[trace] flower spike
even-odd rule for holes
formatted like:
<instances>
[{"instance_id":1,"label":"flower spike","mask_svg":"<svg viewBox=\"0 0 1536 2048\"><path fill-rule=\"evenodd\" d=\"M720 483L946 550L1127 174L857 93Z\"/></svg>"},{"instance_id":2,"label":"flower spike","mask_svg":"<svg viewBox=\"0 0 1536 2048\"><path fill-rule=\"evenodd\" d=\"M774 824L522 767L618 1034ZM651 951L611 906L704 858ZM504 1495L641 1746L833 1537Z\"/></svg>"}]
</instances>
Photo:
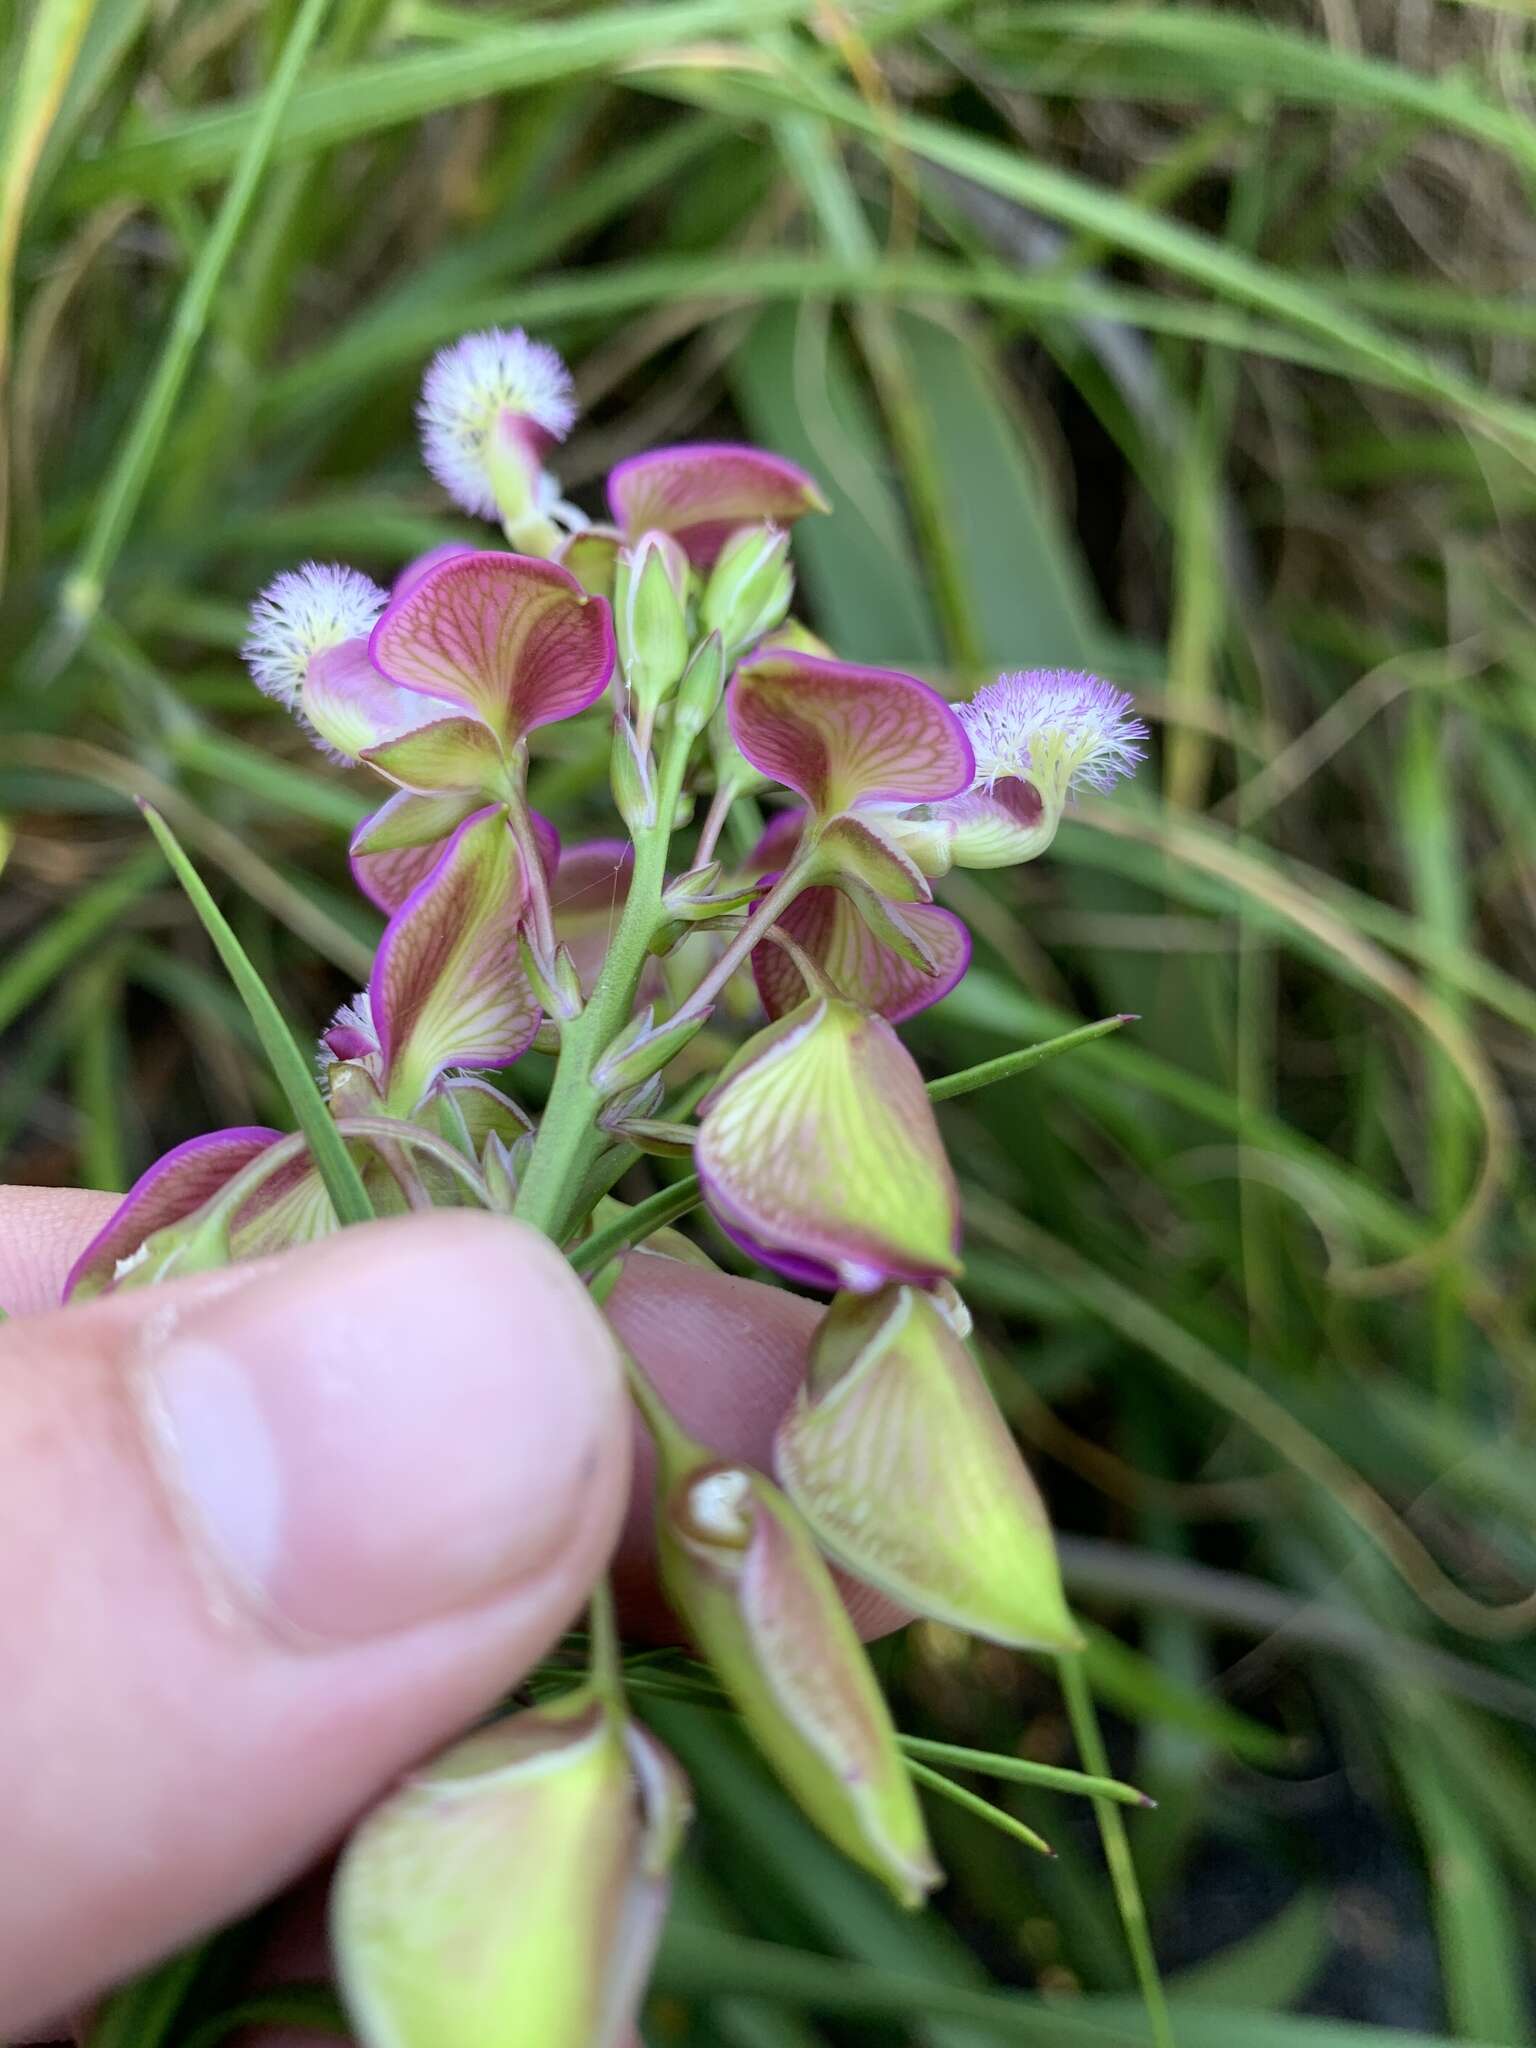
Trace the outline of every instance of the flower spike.
<instances>
[{"instance_id":1,"label":"flower spike","mask_svg":"<svg viewBox=\"0 0 1536 2048\"><path fill-rule=\"evenodd\" d=\"M695 1157L709 1207L724 1229L758 1260L807 1285L869 1292L893 1277L927 1282L957 1274L958 1194L918 1069L887 1021L837 996L818 993L743 1046L704 1103Z\"/></svg>"}]
</instances>

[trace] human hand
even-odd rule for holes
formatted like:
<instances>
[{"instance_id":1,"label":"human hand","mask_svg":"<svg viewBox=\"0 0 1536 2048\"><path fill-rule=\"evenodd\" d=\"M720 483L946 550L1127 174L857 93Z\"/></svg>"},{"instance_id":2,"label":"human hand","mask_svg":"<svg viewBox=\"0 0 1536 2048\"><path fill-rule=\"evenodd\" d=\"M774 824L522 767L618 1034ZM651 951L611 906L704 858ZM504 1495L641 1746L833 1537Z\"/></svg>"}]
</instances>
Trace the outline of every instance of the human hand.
<instances>
[{"instance_id":1,"label":"human hand","mask_svg":"<svg viewBox=\"0 0 1536 2048\"><path fill-rule=\"evenodd\" d=\"M276 1258L63 1310L53 1307L70 1263L110 1212L115 1198L74 1191L0 1190L0 1300L15 1319L0 1330L0 1613L0 1810L6 1817L6 1870L0 1914L0 2038L14 2038L295 1880L402 1770L452 1736L509 1689L571 1624L614 1547L627 1629L653 1633L666 1624L648 1564L646 1486L632 1483L631 1420L607 1326L564 1261L533 1231L464 1211L370 1224ZM644 1253L632 1257L606 1309L684 1424L730 1457L765 1463L772 1430L800 1374L816 1306L775 1290Z\"/></svg>"}]
</instances>

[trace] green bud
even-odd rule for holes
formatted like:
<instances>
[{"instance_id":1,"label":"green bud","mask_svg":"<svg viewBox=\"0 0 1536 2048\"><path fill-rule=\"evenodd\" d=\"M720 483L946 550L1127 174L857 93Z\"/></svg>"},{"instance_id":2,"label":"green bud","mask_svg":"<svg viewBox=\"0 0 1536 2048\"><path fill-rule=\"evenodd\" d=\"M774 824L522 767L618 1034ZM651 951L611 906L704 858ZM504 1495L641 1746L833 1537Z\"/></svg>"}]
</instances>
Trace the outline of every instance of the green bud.
<instances>
[{"instance_id":1,"label":"green bud","mask_svg":"<svg viewBox=\"0 0 1536 2048\"><path fill-rule=\"evenodd\" d=\"M591 1085L600 1096L610 1097L638 1086L657 1074L697 1035L707 1020L708 1012L655 1025L653 1006L647 1005L604 1050L592 1070Z\"/></svg>"},{"instance_id":2,"label":"green bud","mask_svg":"<svg viewBox=\"0 0 1536 2048\"><path fill-rule=\"evenodd\" d=\"M909 1773L901 1757L886 1703L829 1570L792 1505L764 1475L742 1466L687 1460L664 1443L663 1493L658 1518L659 1555L665 1591L741 1713L757 1745L806 1813L839 1848L883 1880L903 1903L914 1908L939 1880Z\"/></svg>"},{"instance_id":3,"label":"green bud","mask_svg":"<svg viewBox=\"0 0 1536 2048\"><path fill-rule=\"evenodd\" d=\"M775 1468L818 1540L843 1567L911 1610L1011 1646L1059 1651L1081 1646L1065 1601L1051 1531L1041 1498L961 1334L969 1319L950 1288L944 1300L904 1284L864 1296L840 1295L827 1311L812 1345L807 1381L776 1437Z\"/></svg>"},{"instance_id":4,"label":"green bud","mask_svg":"<svg viewBox=\"0 0 1536 2048\"><path fill-rule=\"evenodd\" d=\"M648 753L642 751L635 729L626 716L620 714L615 717L610 762L610 780L616 806L631 835L637 834L654 822L655 799L652 766Z\"/></svg>"},{"instance_id":5,"label":"green bud","mask_svg":"<svg viewBox=\"0 0 1536 2048\"><path fill-rule=\"evenodd\" d=\"M611 528L590 527L569 535L556 558L577 580L589 594L611 600L614 594L620 538Z\"/></svg>"},{"instance_id":6,"label":"green bud","mask_svg":"<svg viewBox=\"0 0 1536 2048\"><path fill-rule=\"evenodd\" d=\"M617 558L613 597L613 615L619 659L632 704L653 712L676 688L689 658L686 607L689 570L686 556L674 539L659 533L647 533L632 548L623 550Z\"/></svg>"},{"instance_id":7,"label":"green bud","mask_svg":"<svg viewBox=\"0 0 1536 2048\"><path fill-rule=\"evenodd\" d=\"M719 633L711 632L696 649L680 682L672 713L675 726L693 737L704 730L721 704L725 681L724 649Z\"/></svg>"},{"instance_id":8,"label":"green bud","mask_svg":"<svg viewBox=\"0 0 1536 2048\"><path fill-rule=\"evenodd\" d=\"M728 538L713 567L701 600L700 617L705 632L719 631L729 659L762 638L784 619L794 590L794 576L789 560L790 537L787 531L770 526L743 527Z\"/></svg>"},{"instance_id":9,"label":"green bud","mask_svg":"<svg viewBox=\"0 0 1536 2048\"><path fill-rule=\"evenodd\" d=\"M332 1936L343 1995L361 2048L621 2048L628 2040L666 1908L668 1872L690 1813L686 1785L676 1764L654 1738L584 1689L559 1701L514 1715L460 1742L407 1780L363 1821L344 1850L332 1894Z\"/></svg>"}]
</instances>

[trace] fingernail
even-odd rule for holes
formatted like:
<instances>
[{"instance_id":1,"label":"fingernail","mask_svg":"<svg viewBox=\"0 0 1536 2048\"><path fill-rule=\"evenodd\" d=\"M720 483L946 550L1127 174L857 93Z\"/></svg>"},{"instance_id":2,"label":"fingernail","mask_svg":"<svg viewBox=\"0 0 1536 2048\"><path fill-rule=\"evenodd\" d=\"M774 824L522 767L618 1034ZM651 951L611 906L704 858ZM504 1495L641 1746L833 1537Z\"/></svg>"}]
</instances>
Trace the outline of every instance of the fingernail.
<instances>
[{"instance_id":1,"label":"fingernail","mask_svg":"<svg viewBox=\"0 0 1536 2048\"><path fill-rule=\"evenodd\" d=\"M574 1534L623 1416L614 1350L603 1323L552 1246L502 1219L445 1213L361 1226L284 1257L244 1287L189 1306L140 1366L139 1387L153 1458L203 1570L239 1601L292 1635L330 1641L383 1635L490 1598L535 1574Z\"/></svg>"}]
</instances>

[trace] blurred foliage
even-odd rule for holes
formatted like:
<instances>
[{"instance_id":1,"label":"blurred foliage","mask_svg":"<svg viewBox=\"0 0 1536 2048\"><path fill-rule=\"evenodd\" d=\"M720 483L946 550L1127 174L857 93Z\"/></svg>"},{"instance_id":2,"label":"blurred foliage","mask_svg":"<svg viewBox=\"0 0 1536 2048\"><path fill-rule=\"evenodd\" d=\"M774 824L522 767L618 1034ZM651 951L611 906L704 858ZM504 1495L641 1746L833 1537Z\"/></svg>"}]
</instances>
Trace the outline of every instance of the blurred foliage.
<instances>
[{"instance_id":1,"label":"blurred foliage","mask_svg":"<svg viewBox=\"0 0 1536 2048\"><path fill-rule=\"evenodd\" d=\"M1119 1770L1160 1802L1128 1820L1186 2048L1348 2048L1425 2038L1528 2043L1536 1836L1532 1182L1522 1159L1536 1072L1536 630L1531 626L1536 38L1522 0L1321 0L1216 9L1024 0L705 0L474 7L427 0L37 0L10 15L0 229L5 587L0 642L0 1135L7 1178L121 1188L166 1145L213 1125L285 1116L242 1009L129 799L150 796L186 845L301 1038L358 982L378 924L348 888L342 847L366 800L250 689L235 656L249 597L276 569L315 552L388 577L402 556L463 531L412 459L411 398L426 353L477 323L526 323L574 361L585 412L561 472L586 502L611 461L656 439L746 431L812 466L837 508L796 543L809 616L844 656L905 665L965 692L1003 665L1093 665L1134 687L1161 745L1129 796L1083 805L1046 862L948 888L979 938L974 973L909 1035L936 1074L1121 1009L1141 1022L941 1112L967 1187L968 1281L998 1388L1052 1499ZM931 1814L952 1880L937 1911L910 1925L807 1832L717 1716L658 1673L650 1706L700 1783L704 1818L647 2023L652 2043L791 2048L843 2042L1123 2044L1147 2038L1086 1813L1039 1787L966 1779L1059 1848L1052 1864L948 1801ZM1046 1762L1074 1762L1051 1673L924 1626L884 1653L913 1733ZM544 762L545 804L599 812L602 735L574 730Z\"/></svg>"}]
</instances>

